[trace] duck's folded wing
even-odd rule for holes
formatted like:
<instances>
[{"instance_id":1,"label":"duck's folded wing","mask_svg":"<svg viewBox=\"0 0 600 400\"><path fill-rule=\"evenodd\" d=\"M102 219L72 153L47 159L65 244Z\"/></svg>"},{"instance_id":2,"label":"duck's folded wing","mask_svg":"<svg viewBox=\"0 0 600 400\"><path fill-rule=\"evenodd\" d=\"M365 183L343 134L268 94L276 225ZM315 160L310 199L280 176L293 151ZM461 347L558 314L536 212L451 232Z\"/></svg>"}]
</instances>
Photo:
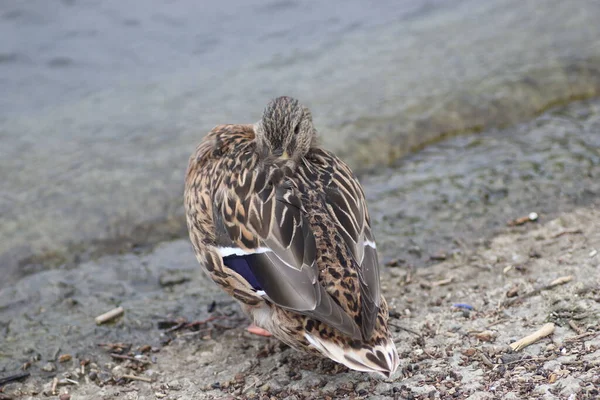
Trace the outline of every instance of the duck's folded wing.
<instances>
[{"instance_id":1,"label":"duck's folded wing","mask_svg":"<svg viewBox=\"0 0 600 400\"><path fill-rule=\"evenodd\" d=\"M335 168L330 180L325 187L326 199L325 203L352 255L358 267L357 271L359 277L361 297L361 330L365 340L369 339L373 331L381 302L380 273L375 241L371 230L369 217L363 190L356 178L345 164L334 158Z\"/></svg>"},{"instance_id":2,"label":"duck's folded wing","mask_svg":"<svg viewBox=\"0 0 600 400\"><path fill-rule=\"evenodd\" d=\"M231 244L220 248L225 266L235 271L247 281L257 293L261 294L280 307L309 316L337 329L352 338L360 339L361 335L357 324L333 299L323 288L318 279L318 269L316 263L316 248L315 239L303 211L300 199L295 195L293 184L281 177L281 172L277 169L270 171L247 171L242 174L237 182L221 193L222 199L217 206L219 218Z\"/></svg>"}]
</instances>

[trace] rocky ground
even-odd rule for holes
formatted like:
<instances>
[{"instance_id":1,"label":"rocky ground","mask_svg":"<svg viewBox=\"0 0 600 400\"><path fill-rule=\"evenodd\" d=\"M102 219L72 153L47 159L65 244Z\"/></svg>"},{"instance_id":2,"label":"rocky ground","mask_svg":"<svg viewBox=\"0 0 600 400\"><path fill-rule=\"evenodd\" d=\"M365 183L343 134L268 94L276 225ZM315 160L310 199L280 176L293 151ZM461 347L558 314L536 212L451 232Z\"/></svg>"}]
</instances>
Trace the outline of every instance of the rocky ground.
<instances>
[{"instance_id":1,"label":"rocky ground","mask_svg":"<svg viewBox=\"0 0 600 400\"><path fill-rule=\"evenodd\" d=\"M34 376L6 384L0 391L0 399L60 398L65 399L301 399L365 398L370 399L595 399L600 393L600 208L592 206L567 213L551 221L530 222L507 228L507 232L476 248L449 254L434 255L440 261L431 267L416 270L399 260L390 260L383 276L385 294L391 305L394 330L402 368L389 380L340 368L332 363L301 354L282 345L276 340L249 336L243 328L247 322L234 305L213 307L210 321L192 326L176 321L164 324L155 331L160 344L145 347L145 343L105 343L97 355L56 355L62 370L52 379ZM554 328L551 334L520 350L513 351L510 344L543 328Z\"/></svg>"}]
</instances>

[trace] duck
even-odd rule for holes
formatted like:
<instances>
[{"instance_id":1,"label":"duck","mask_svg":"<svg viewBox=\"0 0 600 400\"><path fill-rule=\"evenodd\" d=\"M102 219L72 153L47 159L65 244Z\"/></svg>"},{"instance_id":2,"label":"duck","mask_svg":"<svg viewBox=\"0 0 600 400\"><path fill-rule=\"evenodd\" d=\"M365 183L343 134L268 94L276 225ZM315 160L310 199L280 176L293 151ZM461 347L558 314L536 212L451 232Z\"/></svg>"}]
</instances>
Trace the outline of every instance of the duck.
<instances>
[{"instance_id":1,"label":"duck","mask_svg":"<svg viewBox=\"0 0 600 400\"><path fill-rule=\"evenodd\" d=\"M261 119L257 123L218 125L203 137L190 158L185 178L184 205L189 236L197 259L212 281L237 301L253 322L248 331L265 336L272 335L294 349L330 359L353 370L378 374L389 379L399 365L398 353L388 327L389 311L381 289L378 255L363 188L349 166L331 152L321 147L310 110L295 98L284 96L271 100L264 109Z\"/></svg>"}]
</instances>

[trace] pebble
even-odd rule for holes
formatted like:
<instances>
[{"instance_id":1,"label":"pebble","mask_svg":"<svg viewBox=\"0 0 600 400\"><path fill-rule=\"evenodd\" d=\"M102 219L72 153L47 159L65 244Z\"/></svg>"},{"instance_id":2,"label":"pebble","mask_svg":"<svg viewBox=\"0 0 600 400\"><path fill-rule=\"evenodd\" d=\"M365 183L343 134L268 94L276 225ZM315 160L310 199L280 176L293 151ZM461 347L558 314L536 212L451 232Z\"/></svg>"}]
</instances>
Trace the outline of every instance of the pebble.
<instances>
[{"instance_id":1,"label":"pebble","mask_svg":"<svg viewBox=\"0 0 600 400\"><path fill-rule=\"evenodd\" d=\"M109 381L112 377L109 373L102 371L97 375L101 382L105 382Z\"/></svg>"},{"instance_id":2,"label":"pebble","mask_svg":"<svg viewBox=\"0 0 600 400\"><path fill-rule=\"evenodd\" d=\"M159 374L156 370L150 369L146 370L143 374L152 379L158 378Z\"/></svg>"},{"instance_id":3,"label":"pebble","mask_svg":"<svg viewBox=\"0 0 600 400\"><path fill-rule=\"evenodd\" d=\"M41 369L46 372L52 372L56 370L56 368L54 364L50 363L46 363Z\"/></svg>"},{"instance_id":4,"label":"pebble","mask_svg":"<svg viewBox=\"0 0 600 400\"><path fill-rule=\"evenodd\" d=\"M116 378L120 378L124 375L128 374L129 373L128 369L121 366L115 366L111 371L112 375Z\"/></svg>"},{"instance_id":5,"label":"pebble","mask_svg":"<svg viewBox=\"0 0 600 400\"><path fill-rule=\"evenodd\" d=\"M265 384L261 386L260 389L261 392L268 392L270 390L270 386L267 384Z\"/></svg>"},{"instance_id":6,"label":"pebble","mask_svg":"<svg viewBox=\"0 0 600 400\"><path fill-rule=\"evenodd\" d=\"M182 386L180 382L176 380L169 382L167 385L170 390L178 391L182 389Z\"/></svg>"},{"instance_id":7,"label":"pebble","mask_svg":"<svg viewBox=\"0 0 600 400\"><path fill-rule=\"evenodd\" d=\"M70 400L71 398L70 394L68 393L64 393L59 396L59 400Z\"/></svg>"},{"instance_id":8,"label":"pebble","mask_svg":"<svg viewBox=\"0 0 600 400\"><path fill-rule=\"evenodd\" d=\"M366 381L364 381L359 383L358 383L355 388L355 391L362 396L366 395L368 392L369 387L370 389L370 383Z\"/></svg>"}]
</instances>

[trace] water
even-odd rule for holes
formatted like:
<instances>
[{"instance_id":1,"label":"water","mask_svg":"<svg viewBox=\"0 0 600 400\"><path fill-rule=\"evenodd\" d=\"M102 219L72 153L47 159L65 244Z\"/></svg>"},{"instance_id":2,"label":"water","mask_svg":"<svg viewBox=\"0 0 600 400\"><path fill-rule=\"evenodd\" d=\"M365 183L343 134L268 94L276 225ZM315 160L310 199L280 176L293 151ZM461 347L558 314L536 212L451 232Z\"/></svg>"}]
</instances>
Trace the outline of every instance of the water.
<instances>
[{"instance_id":1,"label":"water","mask_svg":"<svg viewBox=\"0 0 600 400\"><path fill-rule=\"evenodd\" d=\"M204 133L218 123L256 121L269 98L283 94L295 95L312 108L325 145L341 154L357 171L393 164L398 158L439 138L525 120L554 105L597 95L600 85L600 25L600 4L592 0L566 3L557 0L535 1L386 1L374 6L361 2L274 1L222 2L207 6L191 1L164 1L149 7L141 0L124 3L115 1L65 1L52 4L41 0L28 2L7 1L0 4L0 142L0 264L6 273L2 283L9 284L24 274L185 234L181 202L182 179L189 154Z\"/></svg>"}]
</instances>

